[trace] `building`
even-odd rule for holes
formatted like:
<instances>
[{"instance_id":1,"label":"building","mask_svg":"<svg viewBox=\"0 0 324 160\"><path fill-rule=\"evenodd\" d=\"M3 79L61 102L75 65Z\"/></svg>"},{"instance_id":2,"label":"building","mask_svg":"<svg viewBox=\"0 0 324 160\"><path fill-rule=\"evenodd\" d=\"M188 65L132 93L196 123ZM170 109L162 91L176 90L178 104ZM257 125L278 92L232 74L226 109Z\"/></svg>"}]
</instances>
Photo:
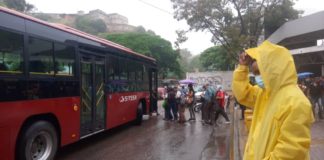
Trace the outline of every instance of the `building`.
<instances>
[{"instance_id":1,"label":"building","mask_svg":"<svg viewBox=\"0 0 324 160\"><path fill-rule=\"evenodd\" d=\"M93 10L89 12L86 16L92 17L90 18L93 19L100 19L104 21L107 27L107 32L112 33L130 32L135 31L136 27L132 26L128 24L128 18L124 16L117 13L107 14L106 13L102 11L97 9L98 10Z\"/></svg>"},{"instance_id":2,"label":"building","mask_svg":"<svg viewBox=\"0 0 324 160\"><path fill-rule=\"evenodd\" d=\"M108 30L108 32L112 33L129 32L135 31L136 27L133 26L128 24L128 20L127 17L125 17L117 13L112 13L114 14L109 14L107 15L108 21L106 23Z\"/></svg>"},{"instance_id":3,"label":"building","mask_svg":"<svg viewBox=\"0 0 324 160\"><path fill-rule=\"evenodd\" d=\"M313 72L317 76L324 76L324 20L324 11L316 13L291 21L287 22L283 25L268 38L268 40L274 43L284 46L290 50L294 58L296 66L297 72Z\"/></svg>"},{"instance_id":4,"label":"building","mask_svg":"<svg viewBox=\"0 0 324 160\"><path fill-rule=\"evenodd\" d=\"M66 14L46 13L31 13L31 15L46 21L56 23L60 23L73 27L75 27L75 21L78 16L84 16L89 17L89 18L94 20L99 19L103 21L106 25L108 34L109 33L117 33L128 32L132 32L136 30L136 27L128 24L128 18L124 16L117 13L107 14L103 11L102 11L98 9L97 10L93 10L88 13L87 14L82 11L78 11L78 13L74 14Z\"/></svg>"}]
</instances>

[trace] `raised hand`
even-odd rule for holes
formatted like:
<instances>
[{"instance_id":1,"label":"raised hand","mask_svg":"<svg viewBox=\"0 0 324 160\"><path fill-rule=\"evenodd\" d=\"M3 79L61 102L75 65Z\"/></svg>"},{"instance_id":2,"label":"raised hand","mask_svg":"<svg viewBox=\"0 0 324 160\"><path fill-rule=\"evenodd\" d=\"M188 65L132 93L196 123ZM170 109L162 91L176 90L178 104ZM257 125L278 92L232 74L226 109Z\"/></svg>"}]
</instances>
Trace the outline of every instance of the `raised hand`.
<instances>
[{"instance_id":1,"label":"raised hand","mask_svg":"<svg viewBox=\"0 0 324 160\"><path fill-rule=\"evenodd\" d=\"M239 64L242 65L246 65L246 66L250 64L252 62L252 58L244 52L240 54L239 57Z\"/></svg>"}]
</instances>

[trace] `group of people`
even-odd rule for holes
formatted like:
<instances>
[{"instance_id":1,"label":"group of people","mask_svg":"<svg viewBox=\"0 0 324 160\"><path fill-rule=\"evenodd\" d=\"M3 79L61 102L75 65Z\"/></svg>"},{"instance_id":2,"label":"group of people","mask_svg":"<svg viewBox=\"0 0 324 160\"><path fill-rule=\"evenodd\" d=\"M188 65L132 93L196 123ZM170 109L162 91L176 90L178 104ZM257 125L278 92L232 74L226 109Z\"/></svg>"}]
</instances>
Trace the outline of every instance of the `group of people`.
<instances>
[{"instance_id":1,"label":"group of people","mask_svg":"<svg viewBox=\"0 0 324 160\"><path fill-rule=\"evenodd\" d=\"M208 124L212 125L217 122L219 115L221 115L225 118L226 122L224 123L229 123L230 121L225 110L229 105L230 100L229 102L230 97L226 95L225 91L223 91L221 86L220 85L216 86L216 89L208 84L203 85L204 93L202 97L201 96L202 106L202 120L203 124Z\"/></svg>"},{"instance_id":2,"label":"group of people","mask_svg":"<svg viewBox=\"0 0 324 160\"><path fill-rule=\"evenodd\" d=\"M322 76L323 77L307 78L299 81L298 85L300 88L308 98L310 101L311 102L314 116L316 115L316 111L319 119L323 119L324 105L324 77Z\"/></svg>"},{"instance_id":3,"label":"group of people","mask_svg":"<svg viewBox=\"0 0 324 160\"><path fill-rule=\"evenodd\" d=\"M216 89L208 84L203 85L204 93L196 100L194 88L192 84L188 84L187 88L184 86L173 87L167 88L167 93L165 97L165 100L163 104L163 108L165 109L165 116L164 120L178 121L179 123L183 123L187 121L185 117L185 111L188 107L190 117L189 117L188 121L196 121L196 117L194 108L195 104L199 101L201 102L202 120L202 124L208 124L213 125L217 120L220 114L224 117L227 123L231 122L230 121L225 110L229 105L229 97L222 89L220 85L216 86Z\"/></svg>"},{"instance_id":4,"label":"group of people","mask_svg":"<svg viewBox=\"0 0 324 160\"><path fill-rule=\"evenodd\" d=\"M182 123L186 122L185 113L185 107L189 108L190 116L189 120L195 120L195 116L193 106L195 102L195 92L193 88L192 84L189 84L187 89L185 86L182 86L166 88L167 92L165 96L165 99L163 103L163 107L165 110L164 120L177 121L180 123Z\"/></svg>"}]
</instances>

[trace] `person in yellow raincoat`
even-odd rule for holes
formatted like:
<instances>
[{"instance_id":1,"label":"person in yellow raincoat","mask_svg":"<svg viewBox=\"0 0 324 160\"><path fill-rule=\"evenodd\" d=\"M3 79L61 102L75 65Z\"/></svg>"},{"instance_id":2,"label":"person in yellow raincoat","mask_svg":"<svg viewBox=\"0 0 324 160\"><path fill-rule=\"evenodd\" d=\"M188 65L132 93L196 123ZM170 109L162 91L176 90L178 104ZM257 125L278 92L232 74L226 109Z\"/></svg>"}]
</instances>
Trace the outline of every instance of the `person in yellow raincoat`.
<instances>
[{"instance_id":1,"label":"person in yellow raincoat","mask_svg":"<svg viewBox=\"0 0 324 160\"><path fill-rule=\"evenodd\" d=\"M297 75L293 58L288 50L284 47L273 44L269 41L265 41L258 47L246 50L240 56L240 60L238 68L234 71L232 88L233 92L239 103L244 105L253 109L253 118L247 142L244 153L244 160L310 160L309 152L311 137L310 131L311 125L314 121L311 105L309 101L297 85ZM249 67L252 63L252 72L261 74L255 76L257 85L253 86L249 83Z\"/></svg>"}]
</instances>

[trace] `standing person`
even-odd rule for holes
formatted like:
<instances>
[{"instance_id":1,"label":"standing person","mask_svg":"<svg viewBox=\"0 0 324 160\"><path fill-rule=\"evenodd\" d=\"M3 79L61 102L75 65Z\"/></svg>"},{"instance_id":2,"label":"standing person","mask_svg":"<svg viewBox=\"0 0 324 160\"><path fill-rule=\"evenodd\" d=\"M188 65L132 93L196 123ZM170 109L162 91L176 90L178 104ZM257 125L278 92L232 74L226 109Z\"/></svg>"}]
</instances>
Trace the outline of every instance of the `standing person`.
<instances>
[{"instance_id":1,"label":"standing person","mask_svg":"<svg viewBox=\"0 0 324 160\"><path fill-rule=\"evenodd\" d=\"M307 95L307 86L306 86L304 81L301 81L298 85L305 95L306 97Z\"/></svg>"},{"instance_id":2,"label":"standing person","mask_svg":"<svg viewBox=\"0 0 324 160\"><path fill-rule=\"evenodd\" d=\"M205 123L206 117L206 110L205 112L206 108L205 110L206 106L206 101L204 97L205 91L205 85L201 88L203 88L203 91L201 95L200 96L200 100L202 104L201 105L201 120L204 124Z\"/></svg>"},{"instance_id":3,"label":"standing person","mask_svg":"<svg viewBox=\"0 0 324 160\"><path fill-rule=\"evenodd\" d=\"M204 124L207 120L207 114L206 110L207 106L207 102L205 98L206 89L206 85L203 85L202 90L203 88L203 93L201 95L202 106L201 107L201 114L202 112L201 117L201 122Z\"/></svg>"},{"instance_id":4,"label":"standing person","mask_svg":"<svg viewBox=\"0 0 324 160\"><path fill-rule=\"evenodd\" d=\"M297 75L293 58L289 51L285 48L265 41L258 47L247 50L239 56L239 66L234 72L232 84L232 89L235 96L240 103L246 106L254 109L252 122L244 154L244 160L271 160L275 159L286 160L310 160L309 151L311 138L310 129L314 119L312 112L311 104L297 85ZM253 86L249 83L248 75L249 73L249 65L251 65L252 71L256 75L256 81L257 85Z\"/></svg>"},{"instance_id":5,"label":"standing person","mask_svg":"<svg viewBox=\"0 0 324 160\"><path fill-rule=\"evenodd\" d=\"M214 115L212 110L212 106L214 97L214 91L211 86L208 85L210 84L206 84L203 86L204 92L204 105L202 109L203 119L202 123L209 123L209 124L211 123L212 115Z\"/></svg>"},{"instance_id":6,"label":"standing person","mask_svg":"<svg viewBox=\"0 0 324 160\"><path fill-rule=\"evenodd\" d=\"M166 121L170 119L170 113L171 115L170 110L168 107L169 107L168 104L166 97L164 100L163 98L162 106L164 109L164 119L162 120L166 120Z\"/></svg>"},{"instance_id":7,"label":"standing person","mask_svg":"<svg viewBox=\"0 0 324 160\"><path fill-rule=\"evenodd\" d=\"M192 84L189 84L188 87L189 90L187 96L187 104L189 109L190 115L189 121L192 120L196 121L195 120L195 114L193 106L194 108L194 96L195 92L194 92Z\"/></svg>"},{"instance_id":8,"label":"standing person","mask_svg":"<svg viewBox=\"0 0 324 160\"><path fill-rule=\"evenodd\" d=\"M244 105L239 104L241 111L241 119L239 120L244 120L245 118L244 116L245 114L244 115L246 108Z\"/></svg>"},{"instance_id":9,"label":"standing person","mask_svg":"<svg viewBox=\"0 0 324 160\"><path fill-rule=\"evenodd\" d=\"M172 111L173 116L171 115L171 111L170 113L171 117L170 115L170 120L177 120L178 118L177 111L176 96L176 92L173 86L172 86L169 91L168 94L168 104L170 107L170 108Z\"/></svg>"},{"instance_id":10,"label":"standing person","mask_svg":"<svg viewBox=\"0 0 324 160\"><path fill-rule=\"evenodd\" d=\"M153 90L152 93L152 112L155 113L157 114L155 115L159 115L158 111L158 107L157 104L158 106L157 99L158 99L156 90Z\"/></svg>"},{"instance_id":11,"label":"standing person","mask_svg":"<svg viewBox=\"0 0 324 160\"><path fill-rule=\"evenodd\" d=\"M216 112L215 115L215 123L216 123L220 113L225 119L226 121L226 123L230 123L230 121L226 113L225 112L225 102L224 104L225 100L224 101L225 97L225 94L220 85L219 87L218 85L217 90L215 96L216 94L216 99L214 107Z\"/></svg>"},{"instance_id":12,"label":"standing person","mask_svg":"<svg viewBox=\"0 0 324 160\"><path fill-rule=\"evenodd\" d=\"M321 103L323 113L324 111L324 77L323 75L320 79L319 86L320 84L321 94Z\"/></svg>"},{"instance_id":13,"label":"standing person","mask_svg":"<svg viewBox=\"0 0 324 160\"><path fill-rule=\"evenodd\" d=\"M321 92L320 86L318 84L315 80L316 79L314 79L310 86L309 90L310 98L313 108L313 113L315 117L316 107L317 104L318 108L318 115L320 119L323 119L322 114L322 108L320 104Z\"/></svg>"},{"instance_id":14,"label":"standing person","mask_svg":"<svg viewBox=\"0 0 324 160\"><path fill-rule=\"evenodd\" d=\"M178 103L179 117L179 123L184 123L186 121L185 116L185 110L186 92L184 86L179 86L179 90L177 92L176 96L178 100L177 99Z\"/></svg>"},{"instance_id":15,"label":"standing person","mask_svg":"<svg viewBox=\"0 0 324 160\"><path fill-rule=\"evenodd\" d=\"M244 113L246 109L247 108L243 105L239 103L238 102L236 98L235 99L235 106L237 106L238 105L241 111L241 116L240 120L244 120L245 118Z\"/></svg>"},{"instance_id":16,"label":"standing person","mask_svg":"<svg viewBox=\"0 0 324 160\"><path fill-rule=\"evenodd\" d=\"M169 89L167 86L164 86L163 95L163 99L166 99L167 97L167 96Z\"/></svg>"},{"instance_id":17,"label":"standing person","mask_svg":"<svg viewBox=\"0 0 324 160\"><path fill-rule=\"evenodd\" d=\"M225 107L225 112L228 113L229 113L229 107L230 103L231 95L229 95L226 91L225 93L225 105L224 109Z\"/></svg>"},{"instance_id":18,"label":"standing person","mask_svg":"<svg viewBox=\"0 0 324 160\"><path fill-rule=\"evenodd\" d=\"M171 88L166 88L166 92L164 102L165 116L164 120L169 121L167 120L172 120L173 118L172 114L171 113L171 107L169 101L169 92L171 92Z\"/></svg>"}]
</instances>

